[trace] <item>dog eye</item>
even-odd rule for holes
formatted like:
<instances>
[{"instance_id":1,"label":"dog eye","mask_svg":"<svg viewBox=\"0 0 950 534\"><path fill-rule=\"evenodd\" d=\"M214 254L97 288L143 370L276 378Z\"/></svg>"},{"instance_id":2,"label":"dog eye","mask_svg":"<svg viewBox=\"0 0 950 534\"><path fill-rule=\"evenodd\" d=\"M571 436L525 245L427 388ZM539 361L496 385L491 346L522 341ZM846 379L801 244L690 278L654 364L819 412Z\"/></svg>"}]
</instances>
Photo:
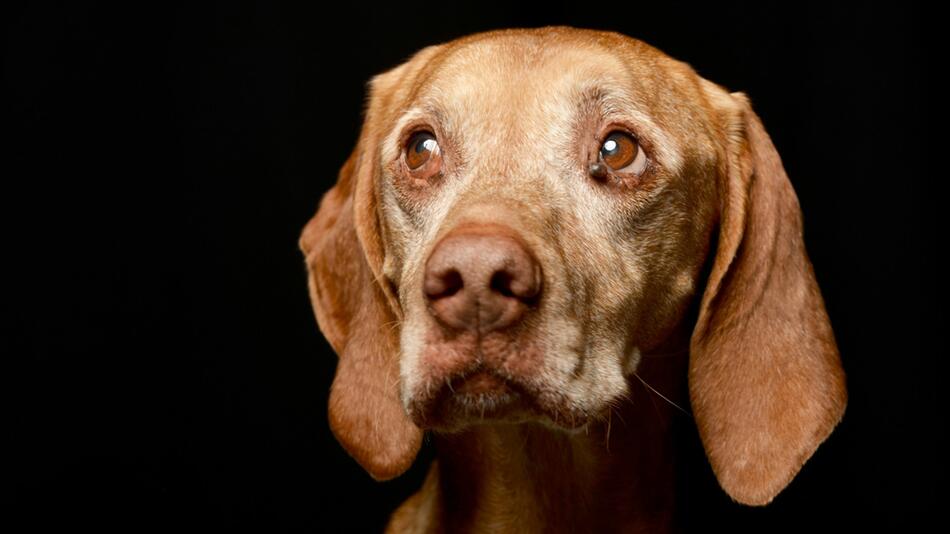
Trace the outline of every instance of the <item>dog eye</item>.
<instances>
[{"instance_id":1,"label":"dog eye","mask_svg":"<svg viewBox=\"0 0 950 534\"><path fill-rule=\"evenodd\" d=\"M435 159L439 156L440 150L438 142L433 134L427 131L421 131L412 135L406 147L406 162L410 170L416 170L420 168L428 162Z\"/></svg>"},{"instance_id":2,"label":"dog eye","mask_svg":"<svg viewBox=\"0 0 950 534\"><path fill-rule=\"evenodd\" d=\"M604 140L600 148L600 159L607 167L616 172L631 172L638 175L642 173L646 166L646 157L636 141L630 134L622 131L613 131Z\"/></svg>"}]
</instances>

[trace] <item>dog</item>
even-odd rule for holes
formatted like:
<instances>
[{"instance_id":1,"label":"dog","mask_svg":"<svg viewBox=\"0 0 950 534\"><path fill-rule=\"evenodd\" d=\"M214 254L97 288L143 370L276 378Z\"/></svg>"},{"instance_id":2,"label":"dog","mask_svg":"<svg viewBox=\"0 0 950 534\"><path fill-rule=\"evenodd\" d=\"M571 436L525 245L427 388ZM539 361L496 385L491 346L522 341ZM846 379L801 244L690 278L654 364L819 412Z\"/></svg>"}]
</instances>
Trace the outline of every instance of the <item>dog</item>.
<instances>
[{"instance_id":1,"label":"dog","mask_svg":"<svg viewBox=\"0 0 950 534\"><path fill-rule=\"evenodd\" d=\"M637 40L615 33L555 27L482 33L421 50L403 64L373 78L359 141L300 238L316 320L340 359L329 397L329 422L337 439L371 476L382 481L402 474L412 463L428 430L438 454L421 489L392 514L391 532L662 532L674 527L670 420L687 401L711 466L723 490L739 504L765 505L784 489L843 416L847 398L845 378L830 323L803 243L800 205L773 144L747 98L703 79L690 67Z\"/></svg>"}]
</instances>

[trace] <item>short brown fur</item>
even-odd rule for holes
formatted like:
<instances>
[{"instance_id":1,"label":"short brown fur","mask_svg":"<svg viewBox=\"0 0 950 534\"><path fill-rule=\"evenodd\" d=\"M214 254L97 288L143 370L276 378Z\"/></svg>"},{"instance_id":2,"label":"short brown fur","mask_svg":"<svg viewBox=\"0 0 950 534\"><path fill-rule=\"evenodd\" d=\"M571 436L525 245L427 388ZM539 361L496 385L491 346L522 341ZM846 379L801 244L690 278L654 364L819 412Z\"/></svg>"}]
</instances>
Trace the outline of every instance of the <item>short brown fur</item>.
<instances>
[{"instance_id":1,"label":"short brown fur","mask_svg":"<svg viewBox=\"0 0 950 534\"><path fill-rule=\"evenodd\" d=\"M420 389L451 380L457 369L433 365L440 352L450 350L462 361L479 341L447 339L424 314L418 272L437 239L463 224L504 224L524 239L545 267L545 299L523 329L531 329L538 365L519 365L506 344L500 368L531 385L541 411L525 422L476 421L448 432L433 427L438 458L421 490L392 515L390 532L659 532L672 528L671 407L645 386L671 395L688 375L689 402L710 463L723 489L739 503L768 504L791 480L841 418L846 404L845 382L832 330L803 242L800 207L774 147L744 94L731 94L645 44L617 34L560 28L483 33L423 50L405 64L374 79L360 141L300 238L309 271L310 294L319 326L340 358L329 402L331 429L350 454L377 480L398 476L412 464L424 434L405 408L423 397ZM653 159L650 174L621 188L582 185L582 171L566 177L552 170L576 155L534 166L542 155L518 135L556 123L578 125L568 136L549 131L547 148L573 147L600 115L582 115L588 100L567 89L589 77L633 104L627 115ZM401 178L391 143L406 113L419 101L465 112L445 119L445 141L446 166L458 172L440 183L410 183ZM517 78L527 71L543 90L533 94L531 84L485 98L465 85L481 79ZM564 343L610 341L587 348L569 376L558 371L569 356L555 349L560 335ZM567 95L535 109L523 95L542 100L549 95ZM565 429L551 414L582 418ZM604 271L600 265L625 265L625 269ZM705 264L712 265L708 279L699 278ZM699 318L690 324L692 305L698 306ZM689 359L650 355L687 353ZM581 337L563 338L575 326Z\"/></svg>"}]
</instances>

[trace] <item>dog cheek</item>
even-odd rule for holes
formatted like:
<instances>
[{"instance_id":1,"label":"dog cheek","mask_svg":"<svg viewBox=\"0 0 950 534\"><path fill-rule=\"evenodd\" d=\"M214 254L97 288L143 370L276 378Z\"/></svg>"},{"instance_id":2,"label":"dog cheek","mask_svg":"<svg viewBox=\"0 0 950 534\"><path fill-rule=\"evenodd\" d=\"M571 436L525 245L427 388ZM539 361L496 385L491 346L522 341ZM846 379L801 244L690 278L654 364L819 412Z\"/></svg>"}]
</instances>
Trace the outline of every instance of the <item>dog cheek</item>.
<instances>
[{"instance_id":1,"label":"dog cheek","mask_svg":"<svg viewBox=\"0 0 950 534\"><path fill-rule=\"evenodd\" d=\"M400 397L406 411L422 385L425 376L422 367L422 357L425 346L425 328L414 319L414 314L407 314L407 320L401 325L399 362L400 378Z\"/></svg>"}]
</instances>

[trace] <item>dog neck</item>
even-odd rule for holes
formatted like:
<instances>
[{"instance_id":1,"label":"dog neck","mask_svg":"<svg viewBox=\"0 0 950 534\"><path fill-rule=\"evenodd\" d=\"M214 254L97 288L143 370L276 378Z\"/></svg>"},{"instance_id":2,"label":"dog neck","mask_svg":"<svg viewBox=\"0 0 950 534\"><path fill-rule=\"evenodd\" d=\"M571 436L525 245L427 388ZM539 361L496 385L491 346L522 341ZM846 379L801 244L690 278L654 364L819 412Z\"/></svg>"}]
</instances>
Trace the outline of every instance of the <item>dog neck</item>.
<instances>
[{"instance_id":1,"label":"dog neck","mask_svg":"<svg viewBox=\"0 0 950 534\"><path fill-rule=\"evenodd\" d=\"M570 432L536 423L479 425L460 433L434 435L437 457L420 492L404 504L391 519L390 531L482 532L487 531L544 532L623 531L663 532L671 529L673 498L672 418L675 408L649 388L671 393L677 386L673 376L685 376L671 360L644 360L636 376L629 379L631 395L604 420Z\"/></svg>"}]
</instances>

